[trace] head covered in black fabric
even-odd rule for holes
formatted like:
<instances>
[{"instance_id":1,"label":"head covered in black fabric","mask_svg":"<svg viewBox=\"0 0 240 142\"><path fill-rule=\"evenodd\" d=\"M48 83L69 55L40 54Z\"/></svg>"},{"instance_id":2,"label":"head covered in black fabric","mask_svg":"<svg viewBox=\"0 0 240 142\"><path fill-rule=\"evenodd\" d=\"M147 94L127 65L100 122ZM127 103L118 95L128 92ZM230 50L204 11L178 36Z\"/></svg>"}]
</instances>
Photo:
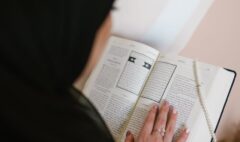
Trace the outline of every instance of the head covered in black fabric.
<instances>
[{"instance_id":1,"label":"head covered in black fabric","mask_svg":"<svg viewBox=\"0 0 240 142\"><path fill-rule=\"evenodd\" d=\"M95 34L108 14L112 6L113 0L52 0L27 0L21 1L13 0L1 5L3 12L1 12L0 53L0 63L1 68L22 81L26 84L38 89L49 90L63 90L68 88L82 71L88 58L95 36Z\"/></svg>"}]
</instances>

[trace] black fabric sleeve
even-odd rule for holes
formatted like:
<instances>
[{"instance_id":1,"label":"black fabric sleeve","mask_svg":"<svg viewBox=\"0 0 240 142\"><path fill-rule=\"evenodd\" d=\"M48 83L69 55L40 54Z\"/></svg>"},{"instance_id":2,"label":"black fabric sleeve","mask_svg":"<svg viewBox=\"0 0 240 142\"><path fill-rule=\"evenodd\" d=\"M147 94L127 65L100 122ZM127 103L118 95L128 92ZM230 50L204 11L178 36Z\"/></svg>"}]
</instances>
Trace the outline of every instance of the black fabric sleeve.
<instances>
[{"instance_id":1,"label":"black fabric sleeve","mask_svg":"<svg viewBox=\"0 0 240 142\"><path fill-rule=\"evenodd\" d=\"M99 115L91 104L82 96L80 96L80 103L72 97L72 93L78 93L76 90L64 95L54 94L31 89L25 84L19 80L13 75L5 71L1 67L0 71L1 77L0 113L0 134L0 138L8 141L43 142L84 142L82 141L91 142L111 142L113 139L106 126Z\"/></svg>"}]
</instances>

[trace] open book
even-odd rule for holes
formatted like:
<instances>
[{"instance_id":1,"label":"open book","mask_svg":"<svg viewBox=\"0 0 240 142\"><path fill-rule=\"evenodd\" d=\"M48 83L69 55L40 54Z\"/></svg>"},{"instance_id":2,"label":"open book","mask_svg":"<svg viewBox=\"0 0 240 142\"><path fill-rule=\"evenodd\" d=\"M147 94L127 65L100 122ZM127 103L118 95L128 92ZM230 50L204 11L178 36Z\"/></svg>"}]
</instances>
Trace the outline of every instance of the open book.
<instances>
[{"instance_id":1,"label":"open book","mask_svg":"<svg viewBox=\"0 0 240 142\"><path fill-rule=\"evenodd\" d=\"M163 55L157 50L144 44L138 42L132 41L117 37L111 37L108 42L107 47L100 61L88 80L83 90L84 93L96 107L106 122L116 141L123 141L127 130L129 130L137 137L147 114L153 103L159 104L164 100L169 101L176 109L179 112L177 121L175 139L185 124L191 131L187 142L210 142L211 140L206 121L198 99L197 92L196 80L194 76L193 64L193 60L184 57L176 56L170 56ZM235 78L235 73L223 68L203 63L199 63L199 72L201 76L201 83L203 91L205 95L206 103L214 128L216 129L233 83Z\"/></svg>"}]
</instances>

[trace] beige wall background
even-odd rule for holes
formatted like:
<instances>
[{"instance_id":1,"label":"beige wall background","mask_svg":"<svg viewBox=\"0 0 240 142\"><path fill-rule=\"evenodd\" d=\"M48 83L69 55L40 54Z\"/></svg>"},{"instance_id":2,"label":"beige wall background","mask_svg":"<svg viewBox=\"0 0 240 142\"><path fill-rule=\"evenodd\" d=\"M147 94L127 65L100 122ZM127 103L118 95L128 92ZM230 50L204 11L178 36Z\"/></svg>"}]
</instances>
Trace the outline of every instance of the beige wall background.
<instances>
[{"instance_id":1,"label":"beige wall background","mask_svg":"<svg viewBox=\"0 0 240 142\"><path fill-rule=\"evenodd\" d=\"M197 58L201 61L221 66L235 70L238 74L237 78L227 104L221 121L217 132L217 136L219 139L226 138L230 139L235 128L236 124L240 123L240 60L240 0L215 0L215 1L204 18L195 32L192 37L186 48L181 52L181 55L193 58Z\"/></svg>"}]
</instances>

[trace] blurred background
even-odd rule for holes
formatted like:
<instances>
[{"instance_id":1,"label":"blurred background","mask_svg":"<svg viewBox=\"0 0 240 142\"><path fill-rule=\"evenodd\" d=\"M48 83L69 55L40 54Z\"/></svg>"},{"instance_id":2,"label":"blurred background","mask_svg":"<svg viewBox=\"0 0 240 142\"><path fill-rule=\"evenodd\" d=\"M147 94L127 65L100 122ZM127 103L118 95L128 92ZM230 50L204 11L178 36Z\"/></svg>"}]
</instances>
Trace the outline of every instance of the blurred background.
<instances>
[{"instance_id":1,"label":"blurred background","mask_svg":"<svg viewBox=\"0 0 240 142\"><path fill-rule=\"evenodd\" d=\"M181 52L181 55L189 57L196 58L196 57L200 60L209 63L214 64L235 70L238 74L224 112L223 117L220 123L219 128L217 132L217 137L220 139L227 139L231 140L235 131L237 126L240 127L239 122L240 124L240 76L239 78L240 72L240 0L215 0L212 5L194 32L187 45Z\"/></svg>"}]
</instances>

